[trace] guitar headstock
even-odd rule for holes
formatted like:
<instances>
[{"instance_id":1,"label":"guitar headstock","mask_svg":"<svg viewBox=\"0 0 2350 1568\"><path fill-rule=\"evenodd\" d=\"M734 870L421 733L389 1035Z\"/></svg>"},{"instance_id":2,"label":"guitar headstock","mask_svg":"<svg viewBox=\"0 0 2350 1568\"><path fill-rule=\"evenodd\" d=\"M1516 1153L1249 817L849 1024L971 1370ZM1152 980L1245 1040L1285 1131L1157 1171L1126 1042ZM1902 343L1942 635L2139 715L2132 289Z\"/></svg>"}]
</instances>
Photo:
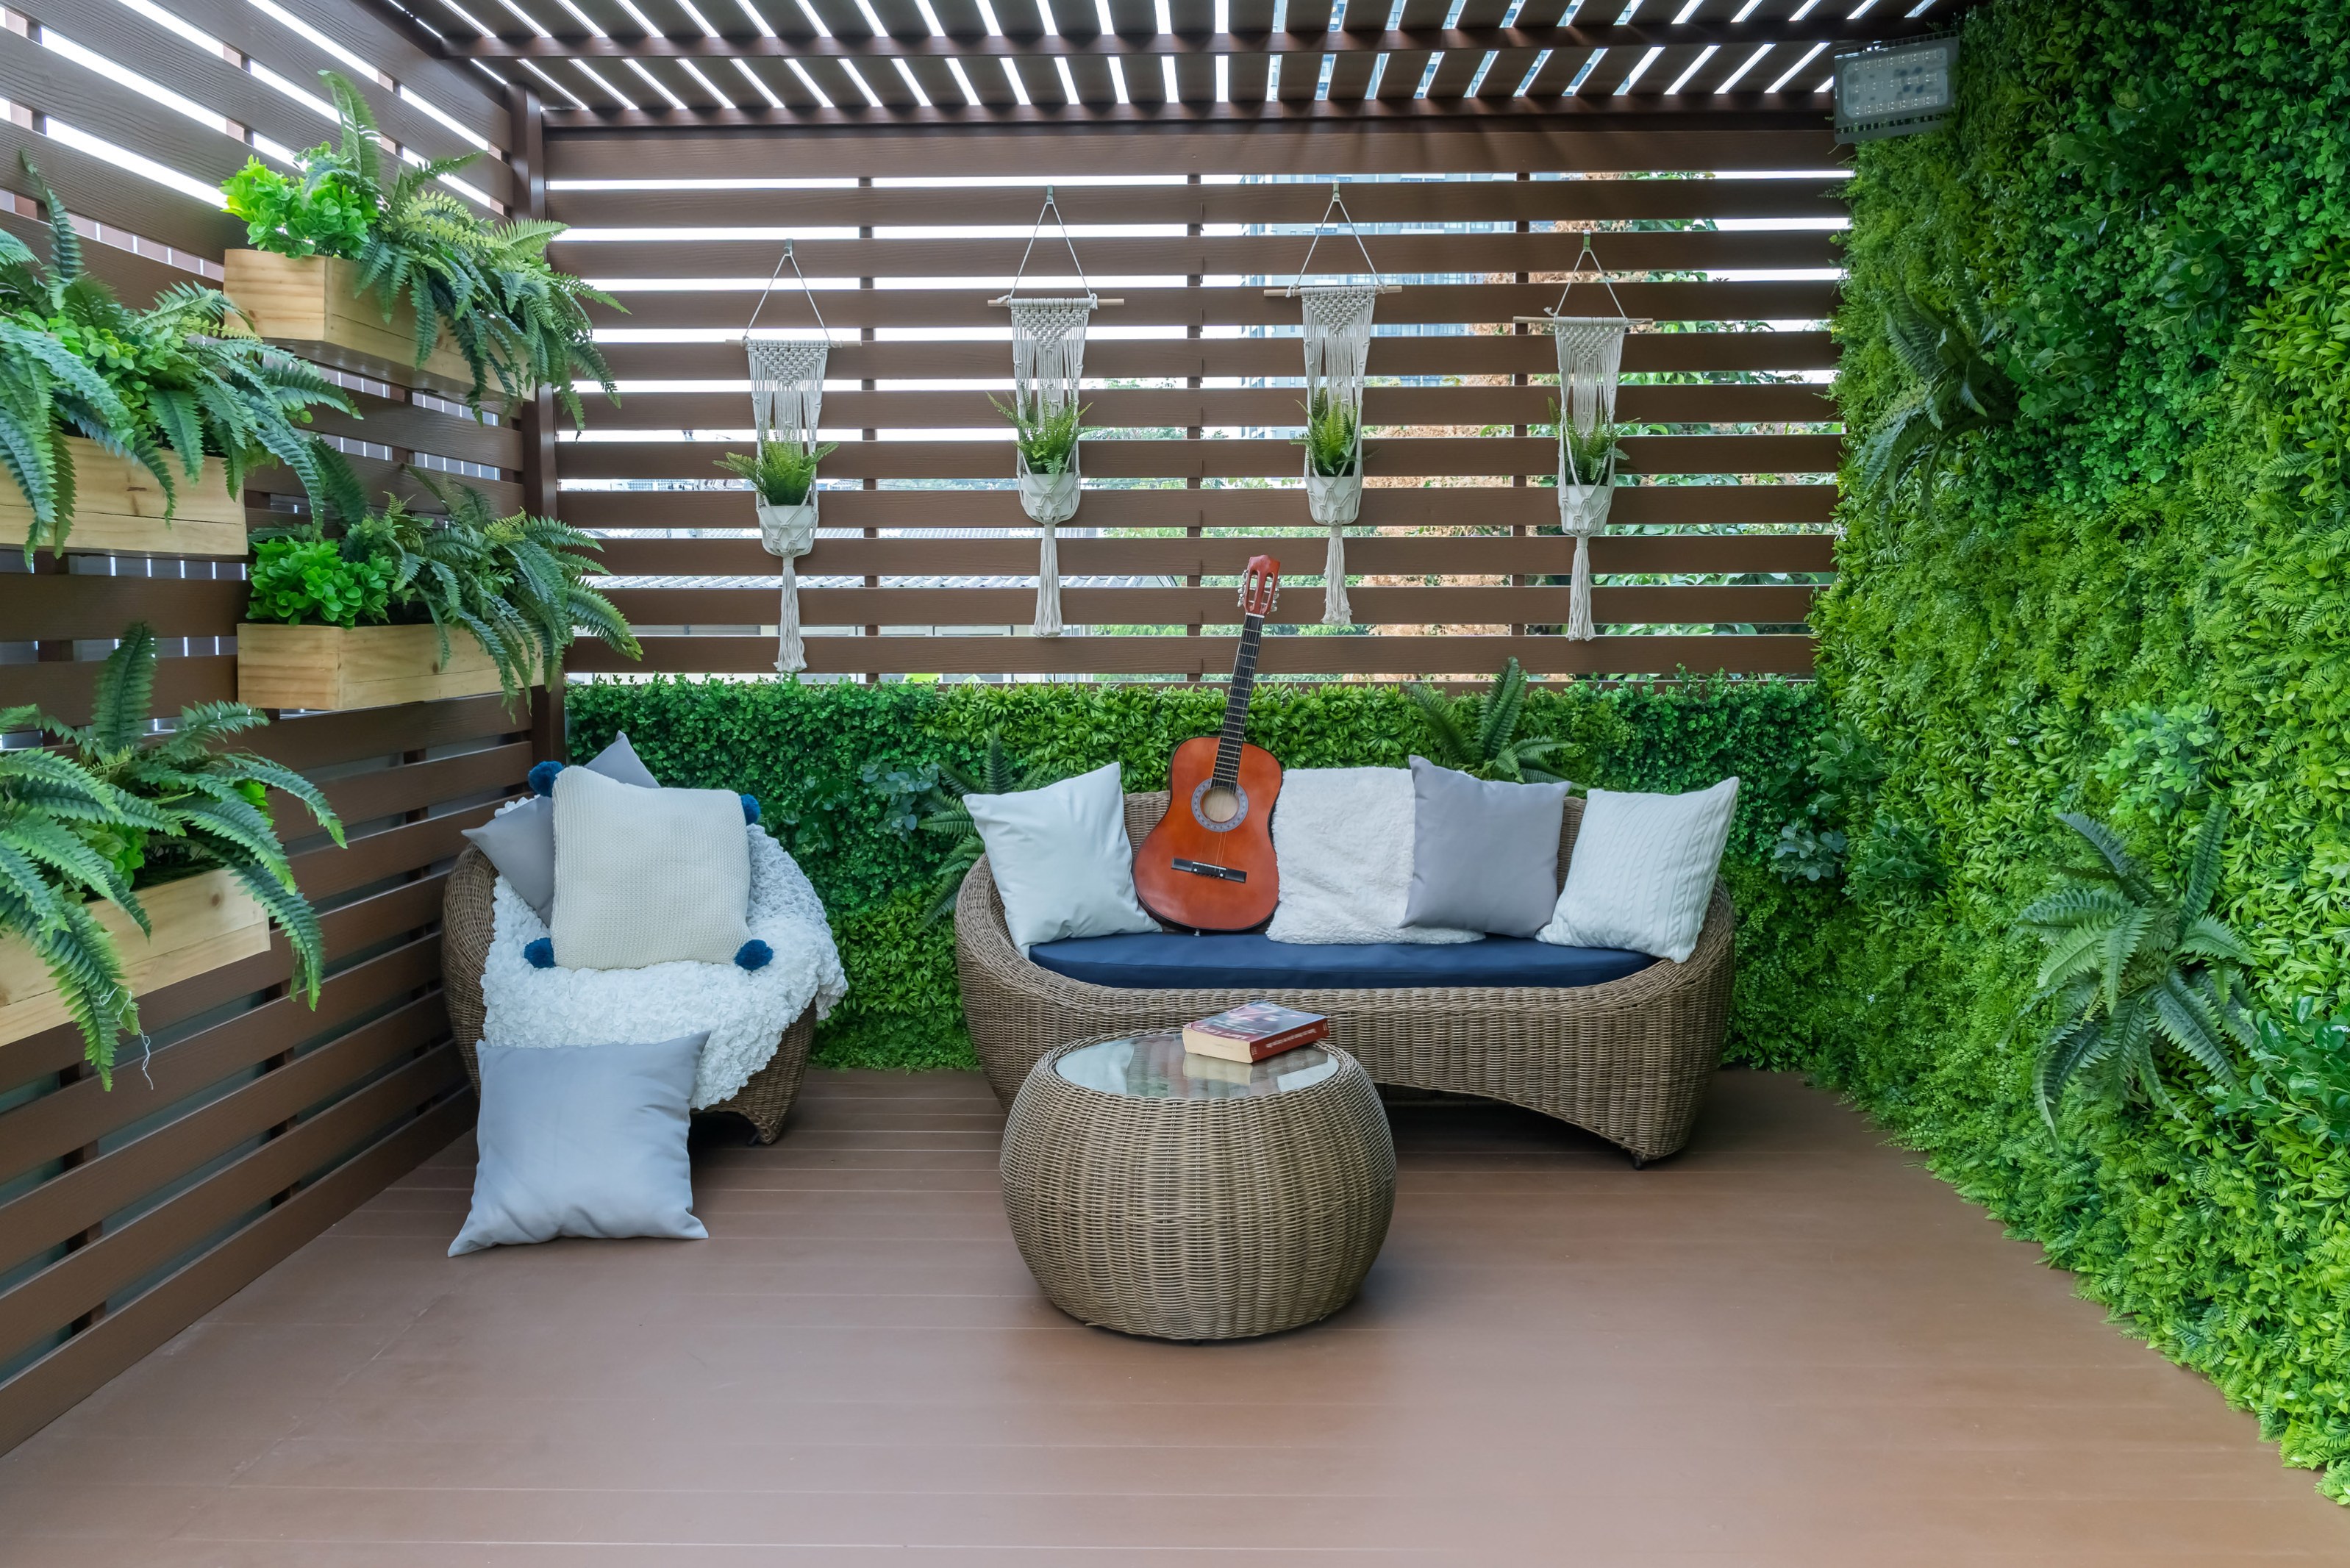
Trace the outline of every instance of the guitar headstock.
<instances>
[{"instance_id":1,"label":"guitar headstock","mask_svg":"<svg viewBox=\"0 0 2350 1568\"><path fill-rule=\"evenodd\" d=\"M1243 571L1239 592L1239 604L1244 615L1269 617L1277 606L1280 586L1278 560L1263 556L1255 556L1249 560Z\"/></svg>"}]
</instances>

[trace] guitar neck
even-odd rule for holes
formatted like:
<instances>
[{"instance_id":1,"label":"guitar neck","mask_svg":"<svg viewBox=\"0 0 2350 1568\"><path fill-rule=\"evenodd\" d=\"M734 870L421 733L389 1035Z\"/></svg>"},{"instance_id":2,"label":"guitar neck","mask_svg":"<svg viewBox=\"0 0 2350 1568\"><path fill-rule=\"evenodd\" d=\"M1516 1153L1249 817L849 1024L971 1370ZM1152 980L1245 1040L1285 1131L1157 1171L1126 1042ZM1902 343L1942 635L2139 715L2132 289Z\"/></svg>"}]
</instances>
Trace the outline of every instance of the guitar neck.
<instances>
[{"instance_id":1,"label":"guitar neck","mask_svg":"<svg viewBox=\"0 0 2350 1568\"><path fill-rule=\"evenodd\" d=\"M1247 715L1251 698L1263 625L1263 616L1252 613L1244 618L1242 636L1228 691L1227 711L1219 740L1213 779L1226 787L1236 786Z\"/></svg>"}]
</instances>

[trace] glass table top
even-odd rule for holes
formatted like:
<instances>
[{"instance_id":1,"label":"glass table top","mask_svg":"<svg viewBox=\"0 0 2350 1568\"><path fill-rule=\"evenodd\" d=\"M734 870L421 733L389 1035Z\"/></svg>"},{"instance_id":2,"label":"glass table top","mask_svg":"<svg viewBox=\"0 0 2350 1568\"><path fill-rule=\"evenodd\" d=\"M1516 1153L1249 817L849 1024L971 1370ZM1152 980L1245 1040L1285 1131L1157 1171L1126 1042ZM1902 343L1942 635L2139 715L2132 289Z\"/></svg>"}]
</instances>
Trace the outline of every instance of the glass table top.
<instances>
[{"instance_id":1,"label":"glass table top","mask_svg":"<svg viewBox=\"0 0 2350 1568\"><path fill-rule=\"evenodd\" d=\"M1148 1099L1211 1099L1264 1097L1323 1083L1338 1072L1339 1059L1318 1046L1302 1046L1253 1065L1186 1053L1179 1030L1148 1033L1086 1046L1059 1058L1055 1071L1068 1083L1101 1092Z\"/></svg>"}]
</instances>

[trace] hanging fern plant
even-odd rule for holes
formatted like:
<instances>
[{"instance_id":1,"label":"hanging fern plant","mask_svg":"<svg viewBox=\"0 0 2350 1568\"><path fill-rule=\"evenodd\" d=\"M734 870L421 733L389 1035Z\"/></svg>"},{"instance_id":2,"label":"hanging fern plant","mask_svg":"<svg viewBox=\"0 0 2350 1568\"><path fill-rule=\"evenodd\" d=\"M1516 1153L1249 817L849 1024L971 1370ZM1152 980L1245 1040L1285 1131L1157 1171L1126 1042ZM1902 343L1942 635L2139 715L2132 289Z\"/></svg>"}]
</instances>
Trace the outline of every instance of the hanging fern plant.
<instances>
[{"instance_id":1,"label":"hanging fern plant","mask_svg":"<svg viewBox=\"0 0 2350 1568\"><path fill-rule=\"evenodd\" d=\"M231 213L246 222L249 244L288 256L336 256L357 264L360 289L379 297L387 321L403 300L414 310L416 364L422 365L445 333L473 375L472 397L477 404L493 381L508 400L550 387L576 424L585 419L577 382L586 379L618 402L608 365L594 342L588 304L621 308L614 298L548 263L545 248L567 225L543 221L486 222L441 181L472 165L478 152L403 166L387 186L380 130L367 102L348 78L327 70L320 75L338 110L338 140L299 155L296 174L284 174L254 159L222 187Z\"/></svg>"}]
</instances>

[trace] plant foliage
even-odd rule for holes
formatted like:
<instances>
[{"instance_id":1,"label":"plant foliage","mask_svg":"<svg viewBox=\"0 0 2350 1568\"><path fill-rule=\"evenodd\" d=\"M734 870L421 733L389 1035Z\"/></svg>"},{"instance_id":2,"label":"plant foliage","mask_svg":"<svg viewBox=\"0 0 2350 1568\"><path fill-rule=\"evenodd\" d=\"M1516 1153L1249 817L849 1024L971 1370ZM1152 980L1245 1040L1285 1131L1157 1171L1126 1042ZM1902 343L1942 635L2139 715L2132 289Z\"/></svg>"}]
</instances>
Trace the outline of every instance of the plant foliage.
<instances>
[{"instance_id":1,"label":"plant foliage","mask_svg":"<svg viewBox=\"0 0 2350 1568\"><path fill-rule=\"evenodd\" d=\"M1304 431L1295 442L1305 448L1310 470L1316 477L1334 478L1357 474L1361 465L1361 431L1354 406L1343 400L1333 400L1326 390L1316 390L1310 404L1302 405L1307 416Z\"/></svg>"},{"instance_id":2,"label":"plant foliage","mask_svg":"<svg viewBox=\"0 0 2350 1568\"><path fill-rule=\"evenodd\" d=\"M1565 782L1544 765L1564 750L1564 743L1552 738L1520 737L1517 732L1525 715L1527 683L1523 670L1513 656L1484 693L1452 700L1427 685L1414 683L1408 690L1426 725L1431 761L1482 779L1544 783Z\"/></svg>"},{"instance_id":3,"label":"plant foliage","mask_svg":"<svg viewBox=\"0 0 2350 1568\"><path fill-rule=\"evenodd\" d=\"M554 666L582 629L630 658L641 650L623 615L588 580L605 569L592 558L601 542L554 519L518 514L497 518L481 493L467 486L449 486L420 470L414 474L449 511L445 518L415 513L400 498L340 527L334 537L317 523L256 536L250 616L258 620L341 626L430 623L439 629L442 658L448 658L452 630L469 634L493 660L510 703Z\"/></svg>"},{"instance_id":4,"label":"plant foliage","mask_svg":"<svg viewBox=\"0 0 2350 1568\"><path fill-rule=\"evenodd\" d=\"M727 452L720 458L717 465L750 482L762 501L772 506L795 506L805 503L815 486L821 460L836 449L836 442L812 447L795 441L762 441L754 453Z\"/></svg>"},{"instance_id":5,"label":"plant foliage","mask_svg":"<svg viewBox=\"0 0 2350 1568\"><path fill-rule=\"evenodd\" d=\"M414 363L422 365L444 333L469 367L476 404L493 381L508 400L549 386L576 423L585 417L577 382L587 379L618 401L608 364L594 341L588 304L620 308L612 297L548 264L544 250L566 225L542 221L487 222L442 181L470 166L480 153L399 165L387 183L382 137L366 99L346 77L322 71L338 115L338 139L301 154L294 175L281 174L255 159L223 186L231 213L246 222L251 244L290 256L328 255L356 262L361 290L377 295L388 321L403 301L415 312Z\"/></svg>"},{"instance_id":6,"label":"plant foliage","mask_svg":"<svg viewBox=\"0 0 2350 1568\"><path fill-rule=\"evenodd\" d=\"M1039 475L1056 475L1066 472L1075 459L1083 432L1083 420L1089 407L1072 401L1054 407L1038 399L1024 401L1016 396L1011 404L990 398L997 411L1013 426L1016 449L1029 473Z\"/></svg>"},{"instance_id":7,"label":"plant foliage","mask_svg":"<svg viewBox=\"0 0 2350 1568\"><path fill-rule=\"evenodd\" d=\"M2209 911L2218 888L2228 813L2217 805L2204 817L2183 889L2166 888L2128 853L2107 826L2076 813L2061 818L2095 853L2094 859L2063 869L2056 888L2021 913L2020 921L2047 949L2026 1012L2054 1000L2061 1017L2041 1044L2033 1085L2043 1116L2054 1130L2056 1106L2067 1085L2079 1077L2106 1101L2149 1100L2178 1115L2178 1107L2162 1082L2158 1057L2165 1044L2221 1085L2232 1087L2237 1077L2230 1046L2251 1047L2254 1037L2243 1008L2243 976L2255 961L2240 939Z\"/></svg>"},{"instance_id":8,"label":"plant foliage","mask_svg":"<svg viewBox=\"0 0 2350 1568\"><path fill-rule=\"evenodd\" d=\"M80 239L67 209L26 160L25 166L48 212L48 263L15 236L0 233L0 458L36 516L25 547L62 542L69 529L75 482L63 436L77 433L140 463L164 491L167 518L176 509L178 482L204 478L207 457L218 463L208 478L238 494L251 465L275 462L292 470L317 507L358 505L359 483L341 455L301 429L315 406L352 412L348 397L316 369L249 337L231 336L234 308L219 291L193 284L170 285L147 309L133 309L84 269Z\"/></svg>"},{"instance_id":9,"label":"plant foliage","mask_svg":"<svg viewBox=\"0 0 2350 1568\"><path fill-rule=\"evenodd\" d=\"M1847 468L1835 583L1814 608L1822 677L1838 713L1880 748L1887 771L1851 836L1846 887L1812 942L1807 977L1778 1017L1817 1053L1811 1064L2161 1351L2210 1377L2334 1496L2350 1495L2350 1157L2325 1129L2337 1039L2314 1023L2350 1012L2350 503L2343 463L2350 422L2350 14L2284 1L2016 0L1968 12L1951 128L1861 146L1855 156L1836 398L1849 431L1877 433L1919 390L1885 318L1889 299L1965 301L1997 324L2016 412L1960 435L1930 483L1865 490ZM2279 1067L2235 1044L2236 1091L2158 1057L2179 1115L2149 1115L2075 1092L2049 1137L2033 1085L2039 1031L2015 1027L2044 950L2014 919L2047 885L2066 811L2124 829L2149 879L2182 888L2198 815L2224 795L2232 817L2211 912L2246 944L2256 1031ZM1887 818L1928 842L1937 877L1920 892L1862 898L1858 867Z\"/></svg>"}]
</instances>

